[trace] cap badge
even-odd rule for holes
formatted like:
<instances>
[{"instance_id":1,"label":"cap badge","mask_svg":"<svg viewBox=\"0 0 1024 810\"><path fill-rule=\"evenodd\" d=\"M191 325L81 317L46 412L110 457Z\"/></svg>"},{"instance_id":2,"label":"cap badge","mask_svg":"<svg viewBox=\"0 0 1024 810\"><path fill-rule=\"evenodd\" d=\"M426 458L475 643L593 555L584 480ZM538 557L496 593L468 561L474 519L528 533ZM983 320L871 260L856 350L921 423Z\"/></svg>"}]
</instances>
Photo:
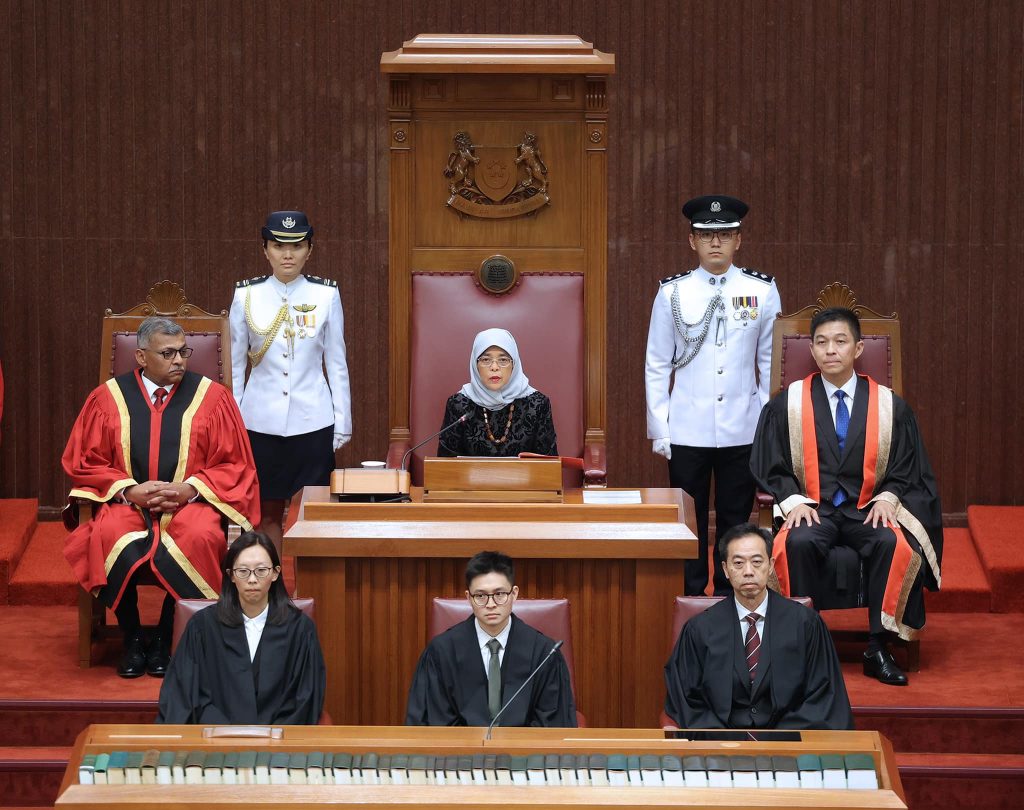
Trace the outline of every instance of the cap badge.
<instances>
[{"instance_id":1,"label":"cap badge","mask_svg":"<svg viewBox=\"0 0 1024 810\"><path fill-rule=\"evenodd\" d=\"M716 200L711 202L710 208L711 213L719 213L721 210L721 203Z\"/></svg>"},{"instance_id":2,"label":"cap badge","mask_svg":"<svg viewBox=\"0 0 1024 810\"><path fill-rule=\"evenodd\" d=\"M291 217L288 217L282 220L283 227L290 229L294 227L296 223L295 219Z\"/></svg>"}]
</instances>

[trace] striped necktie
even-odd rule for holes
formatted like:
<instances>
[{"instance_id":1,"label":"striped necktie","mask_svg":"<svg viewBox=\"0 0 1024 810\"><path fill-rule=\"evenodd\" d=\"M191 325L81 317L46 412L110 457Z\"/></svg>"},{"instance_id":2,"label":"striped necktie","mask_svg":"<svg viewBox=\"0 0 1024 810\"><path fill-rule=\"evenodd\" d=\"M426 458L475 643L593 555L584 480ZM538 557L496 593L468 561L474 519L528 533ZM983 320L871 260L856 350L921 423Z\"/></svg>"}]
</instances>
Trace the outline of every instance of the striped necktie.
<instances>
[{"instance_id":1,"label":"striped necktie","mask_svg":"<svg viewBox=\"0 0 1024 810\"><path fill-rule=\"evenodd\" d=\"M750 613L744 617L748 623L748 628L745 637L745 647L746 659L751 682L755 679L760 656L760 652L761 640L757 630L757 621L762 617L756 613Z\"/></svg>"},{"instance_id":2,"label":"striped necktie","mask_svg":"<svg viewBox=\"0 0 1024 810\"><path fill-rule=\"evenodd\" d=\"M156 410L160 411L162 410L166 399L168 395L168 391L164 388L161 387L156 389L154 393Z\"/></svg>"}]
</instances>

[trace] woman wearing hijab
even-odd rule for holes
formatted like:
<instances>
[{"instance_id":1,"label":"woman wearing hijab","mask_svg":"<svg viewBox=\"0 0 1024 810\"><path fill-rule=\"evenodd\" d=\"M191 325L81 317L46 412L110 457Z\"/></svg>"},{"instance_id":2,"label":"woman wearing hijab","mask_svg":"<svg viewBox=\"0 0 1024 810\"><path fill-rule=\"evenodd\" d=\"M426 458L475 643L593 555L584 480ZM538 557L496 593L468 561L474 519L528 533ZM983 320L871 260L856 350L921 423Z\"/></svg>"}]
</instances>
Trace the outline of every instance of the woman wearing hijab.
<instances>
[{"instance_id":1,"label":"woman wearing hijab","mask_svg":"<svg viewBox=\"0 0 1024 810\"><path fill-rule=\"evenodd\" d=\"M466 421L440 436L438 456L515 456L522 452L557 455L557 443L549 399L531 386L523 370L516 341L508 331L503 329L489 329L476 334L469 362L469 382L447 400L443 426L450 426L465 415Z\"/></svg>"}]
</instances>

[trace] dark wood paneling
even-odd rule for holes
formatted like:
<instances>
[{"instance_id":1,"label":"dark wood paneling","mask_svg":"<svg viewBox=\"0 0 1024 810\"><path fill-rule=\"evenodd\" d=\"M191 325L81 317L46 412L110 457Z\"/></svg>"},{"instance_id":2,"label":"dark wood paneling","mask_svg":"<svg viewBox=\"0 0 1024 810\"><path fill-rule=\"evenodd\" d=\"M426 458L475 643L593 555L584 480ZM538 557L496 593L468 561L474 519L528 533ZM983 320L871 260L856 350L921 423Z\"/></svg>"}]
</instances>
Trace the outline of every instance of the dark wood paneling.
<instances>
[{"instance_id":1,"label":"dark wood paneling","mask_svg":"<svg viewBox=\"0 0 1024 810\"><path fill-rule=\"evenodd\" d=\"M608 427L611 484L665 483L665 465L651 455L644 434L643 358L647 321L658 278L691 265L679 204L693 194L715 189L739 195L752 204L741 255L744 262L777 275L786 310L804 305L830 280L847 281L875 309L899 312L906 324L906 395L917 411L940 479L946 512L960 512L970 503L1024 503L1024 421L1010 382L1017 371L1024 299L1017 278L1024 256L1021 195L1024 64L1024 5L1014 0L746 0L720 5L658 0L483 4L397 0L370 3L165 0L149 3L47 0L0 0L0 329L7 394L0 459L0 496L38 497L43 505L60 505L67 488L58 463L71 422L96 376L92 361L102 310L129 308L160 278L173 278L204 308L227 307L233 281L264 272L257 231L268 209L305 207L318 231L311 270L339 280L347 317L356 434L340 462L384 456L387 437L387 160L385 84L377 71L380 52L428 31L576 33L617 56L619 71L609 84L609 362Z\"/></svg>"}]
</instances>

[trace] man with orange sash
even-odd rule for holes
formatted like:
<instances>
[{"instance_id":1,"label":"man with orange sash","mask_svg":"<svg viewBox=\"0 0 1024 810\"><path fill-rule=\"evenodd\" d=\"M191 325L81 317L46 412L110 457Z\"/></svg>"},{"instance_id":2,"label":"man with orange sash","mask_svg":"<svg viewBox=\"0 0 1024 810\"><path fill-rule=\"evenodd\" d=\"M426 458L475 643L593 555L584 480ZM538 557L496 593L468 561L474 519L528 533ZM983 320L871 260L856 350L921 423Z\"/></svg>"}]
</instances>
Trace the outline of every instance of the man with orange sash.
<instances>
[{"instance_id":1,"label":"man with orange sash","mask_svg":"<svg viewBox=\"0 0 1024 810\"><path fill-rule=\"evenodd\" d=\"M221 563L226 551L224 520L250 531L259 520L259 489L247 435L231 391L203 376L185 370L190 353L182 328L168 318L145 318L138 331L137 370L108 381L91 392L75 424L63 456L63 467L73 483L64 519L71 531L63 552L81 584L114 611L125 638L125 651L117 671L123 677L164 676L168 662L175 599L216 597L222 580ZM154 582L167 591L158 626L147 645L143 637L137 602L136 584ZM96 507L94 519L78 526L77 500L91 501Z\"/></svg>"},{"instance_id":2,"label":"man with orange sash","mask_svg":"<svg viewBox=\"0 0 1024 810\"><path fill-rule=\"evenodd\" d=\"M912 410L900 397L871 379L854 373L854 362L863 350L859 320L850 309L828 308L815 315L811 323L812 353L821 372L794 383L768 403L762 412L752 448L751 469L760 486L773 495L784 520L772 550L779 588L783 595L808 595L821 605L831 584L823 574L828 551L837 544L852 547L863 561L870 625L869 645L863 656L863 673L891 685L906 685L907 679L888 650L887 641L892 635L911 640L925 624L923 587L937 591L941 583L942 527L938 489Z\"/></svg>"}]
</instances>

